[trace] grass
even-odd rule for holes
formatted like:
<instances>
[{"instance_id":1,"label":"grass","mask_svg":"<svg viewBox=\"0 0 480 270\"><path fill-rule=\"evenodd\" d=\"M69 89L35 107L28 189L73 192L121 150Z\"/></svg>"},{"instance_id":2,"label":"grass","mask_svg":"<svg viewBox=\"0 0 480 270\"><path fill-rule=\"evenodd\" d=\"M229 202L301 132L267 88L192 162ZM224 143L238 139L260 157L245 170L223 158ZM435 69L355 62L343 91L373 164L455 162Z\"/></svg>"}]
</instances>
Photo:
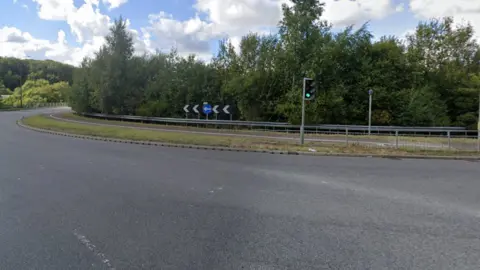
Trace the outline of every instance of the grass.
<instances>
[{"instance_id":1,"label":"grass","mask_svg":"<svg viewBox=\"0 0 480 270\"><path fill-rule=\"evenodd\" d=\"M307 151L314 150L321 153L339 153L362 154L399 155L468 155L470 156L479 154L472 152L423 150L404 148L397 149L369 147L355 144L347 146L344 144L329 144L321 142L307 142L304 146L298 145L298 141L288 140L281 140L257 138L247 138L217 135L208 135L188 134L174 131L170 132L150 130L144 130L128 128L117 126L103 126L75 123L56 120L46 116L38 115L23 119L23 123L30 126L54 131L65 132L75 134L132 140L161 142L181 144L230 147L246 149L268 150Z\"/></svg>"},{"instance_id":2,"label":"grass","mask_svg":"<svg viewBox=\"0 0 480 270\"><path fill-rule=\"evenodd\" d=\"M124 122L116 121L85 117L71 113L65 113L57 116L65 119L90 122L95 123L104 123L138 127L159 128L166 128L176 130L208 131L223 133L254 134L277 136L298 136L299 133L274 131L253 130L239 129L226 129L206 128L186 126L153 124L130 122ZM399 140L400 146L403 143L434 144L444 144L446 149L448 143L448 137L442 137L419 135L410 135L408 136L400 135ZM391 143L396 141L395 136L387 135L367 135L350 133L349 139L352 143L357 139L367 139L385 143L389 142ZM452 144L462 144L469 145L473 148L477 145L476 138L457 138L452 135L450 142ZM307 133L305 138L341 138L345 137L345 134L312 134Z\"/></svg>"}]
</instances>

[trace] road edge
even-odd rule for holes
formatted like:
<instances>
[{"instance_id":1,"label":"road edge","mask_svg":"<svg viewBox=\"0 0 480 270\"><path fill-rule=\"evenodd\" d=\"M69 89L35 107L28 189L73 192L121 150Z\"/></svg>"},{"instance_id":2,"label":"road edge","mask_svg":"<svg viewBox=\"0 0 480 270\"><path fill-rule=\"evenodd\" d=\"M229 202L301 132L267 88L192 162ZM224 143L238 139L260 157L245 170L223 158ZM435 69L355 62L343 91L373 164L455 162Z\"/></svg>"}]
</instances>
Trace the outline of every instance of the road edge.
<instances>
[{"instance_id":1,"label":"road edge","mask_svg":"<svg viewBox=\"0 0 480 270\"><path fill-rule=\"evenodd\" d=\"M268 150L247 149L228 147L195 145L185 144L177 144L149 141L127 140L106 137L82 135L71 133L54 131L46 129L38 128L27 125L21 120L17 120L16 124L23 128L38 132L67 137L91 140L119 143L155 146L160 147L168 147L219 151L242 152L261 153L285 155L321 156L344 157L382 158L395 159L423 159L446 160L480 161L480 156L442 156L420 155L389 155L367 154L334 153L314 152L292 151Z\"/></svg>"}]
</instances>

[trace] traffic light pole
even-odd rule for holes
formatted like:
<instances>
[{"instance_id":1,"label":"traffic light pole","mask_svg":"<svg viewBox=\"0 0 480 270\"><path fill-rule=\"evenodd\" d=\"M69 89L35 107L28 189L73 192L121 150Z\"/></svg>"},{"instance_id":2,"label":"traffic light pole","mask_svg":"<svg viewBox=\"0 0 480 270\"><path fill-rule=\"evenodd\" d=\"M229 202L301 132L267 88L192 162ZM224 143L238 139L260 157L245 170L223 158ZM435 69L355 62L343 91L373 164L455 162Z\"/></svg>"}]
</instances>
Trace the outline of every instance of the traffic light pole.
<instances>
[{"instance_id":1,"label":"traffic light pole","mask_svg":"<svg viewBox=\"0 0 480 270\"><path fill-rule=\"evenodd\" d=\"M300 144L303 145L304 143L304 132L305 114L305 98L306 82L306 78L303 78L302 101L302 115L301 119L300 136Z\"/></svg>"}]
</instances>

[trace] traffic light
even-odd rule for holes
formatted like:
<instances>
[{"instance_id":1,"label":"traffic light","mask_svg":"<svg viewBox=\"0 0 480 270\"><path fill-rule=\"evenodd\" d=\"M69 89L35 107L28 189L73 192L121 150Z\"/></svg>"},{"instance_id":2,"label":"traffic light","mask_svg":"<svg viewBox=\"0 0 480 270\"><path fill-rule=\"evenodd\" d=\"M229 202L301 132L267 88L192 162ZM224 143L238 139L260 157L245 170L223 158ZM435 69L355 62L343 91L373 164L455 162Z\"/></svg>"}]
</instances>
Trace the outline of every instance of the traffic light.
<instances>
[{"instance_id":1,"label":"traffic light","mask_svg":"<svg viewBox=\"0 0 480 270\"><path fill-rule=\"evenodd\" d=\"M316 82L315 80L308 78L304 78L304 88L305 86L304 93L304 99L307 100L312 100L315 98L316 88L317 90Z\"/></svg>"}]
</instances>

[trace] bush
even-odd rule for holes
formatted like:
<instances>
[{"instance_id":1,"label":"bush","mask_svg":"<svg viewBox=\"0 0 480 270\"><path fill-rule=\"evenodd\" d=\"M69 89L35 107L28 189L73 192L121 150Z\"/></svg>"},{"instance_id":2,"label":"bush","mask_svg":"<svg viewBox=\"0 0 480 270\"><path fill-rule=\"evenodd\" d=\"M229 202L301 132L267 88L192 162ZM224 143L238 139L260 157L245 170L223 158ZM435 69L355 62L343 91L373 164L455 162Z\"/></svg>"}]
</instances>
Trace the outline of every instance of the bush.
<instances>
[{"instance_id":1,"label":"bush","mask_svg":"<svg viewBox=\"0 0 480 270\"><path fill-rule=\"evenodd\" d=\"M164 115L167 111L168 105L165 101L149 101L138 108L135 115L151 117L156 116L160 116Z\"/></svg>"},{"instance_id":2,"label":"bush","mask_svg":"<svg viewBox=\"0 0 480 270\"><path fill-rule=\"evenodd\" d=\"M24 106L30 106L41 103L56 103L65 101L68 94L70 90L70 85L66 82L62 82L51 84L45 80L38 80L34 81L28 81L21 87L16 88L12 95L4 100L4 104L9 106L18 107L22 104ZM23 102L22 99L22 94L23 96Z\"/></svg>"}]
</instances>

